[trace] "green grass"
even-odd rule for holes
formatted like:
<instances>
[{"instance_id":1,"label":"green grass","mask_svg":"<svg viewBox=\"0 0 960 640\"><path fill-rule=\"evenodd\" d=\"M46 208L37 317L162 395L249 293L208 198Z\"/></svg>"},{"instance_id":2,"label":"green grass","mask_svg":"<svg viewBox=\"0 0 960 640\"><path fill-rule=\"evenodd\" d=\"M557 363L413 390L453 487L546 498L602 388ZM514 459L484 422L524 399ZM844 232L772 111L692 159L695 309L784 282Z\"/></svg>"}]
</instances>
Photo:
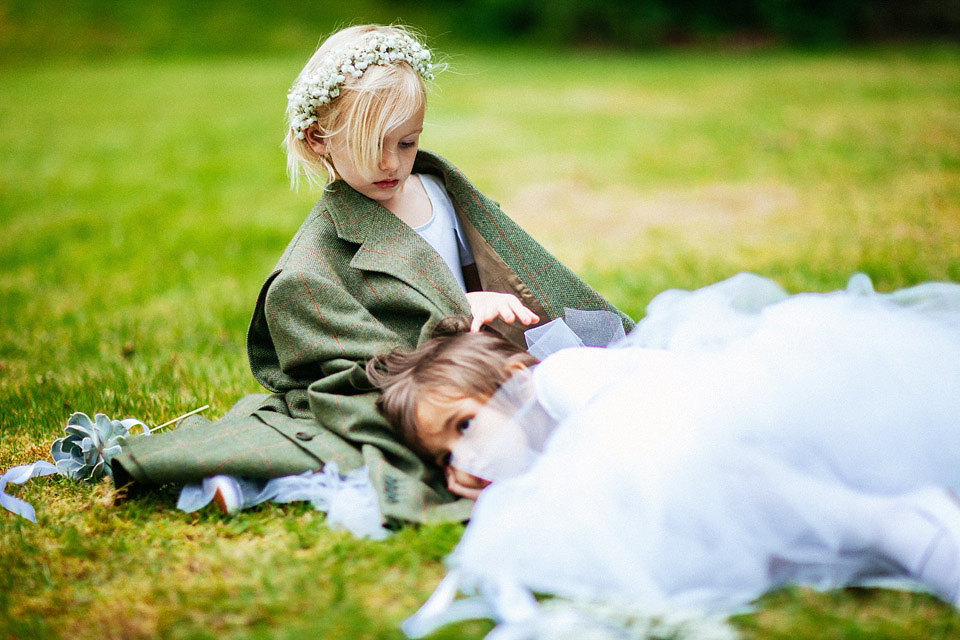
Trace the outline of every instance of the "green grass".
<instances>
[{"instance_id":1,"label":"green grass","mask_svg":"<svg viewBox=\"0 0 960 640\"><path fill-rule=\"evenodd\" d=\"M423 145L450 158L536 236L634 317L663 288L701 286L746 269L773 277L792 291L837 289L854 271L865 271L883 291L931 279L960 281L960 49L930 47L821 54L762 53L579 55L534 51L471 51L455 57L433 96ZM126 58L0 65L0 469L44 458L72 411L136 417L155 425L206 403L216 418L244 394L258 390L247 368L243 335L258 288L316 196L287 190L280 145L285 92L307 54L292 57ZM443 574L442 560L460 537L461 525L407 528L387 542L362 542L326 529L323 516L301 505L261 507L234 517L175 511L176 490L159 491L116 503L111 487L47 478L10 490L38 507L37 526L0 512L0 638L400 638L399 623L421 604ZM944 638L960 635L960 616L928 597L901 593L848 591L821 595L791 590L763 599L759 612L735 619L748 638ZM491 626L482 622L448 628L439 637L481 638Z\"/></svg>"}]
</instances>

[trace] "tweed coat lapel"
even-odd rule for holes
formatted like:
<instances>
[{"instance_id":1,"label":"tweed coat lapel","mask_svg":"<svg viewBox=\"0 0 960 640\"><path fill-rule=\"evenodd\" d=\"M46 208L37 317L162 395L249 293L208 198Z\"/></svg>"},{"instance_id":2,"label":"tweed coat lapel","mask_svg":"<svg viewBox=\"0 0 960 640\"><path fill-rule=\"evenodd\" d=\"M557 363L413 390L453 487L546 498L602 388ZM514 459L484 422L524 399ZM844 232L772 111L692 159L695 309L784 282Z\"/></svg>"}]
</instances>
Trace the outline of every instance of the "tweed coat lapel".
<instances>
[{"instance_id":1,"label":"tweed coat lapel","mask_svg":"<svg viewBox=\"0 0 960 640\"><path fill-rule=\"evenodd\" d=\"M441 316L468 313L469 305L455 278L434 248L409 226L380 204L361 195L340 181L331 185L329 213L340 239L361 245L349 264L353 268L390 275L417 291L440 310Z\"/></svg>"}]
</instances>

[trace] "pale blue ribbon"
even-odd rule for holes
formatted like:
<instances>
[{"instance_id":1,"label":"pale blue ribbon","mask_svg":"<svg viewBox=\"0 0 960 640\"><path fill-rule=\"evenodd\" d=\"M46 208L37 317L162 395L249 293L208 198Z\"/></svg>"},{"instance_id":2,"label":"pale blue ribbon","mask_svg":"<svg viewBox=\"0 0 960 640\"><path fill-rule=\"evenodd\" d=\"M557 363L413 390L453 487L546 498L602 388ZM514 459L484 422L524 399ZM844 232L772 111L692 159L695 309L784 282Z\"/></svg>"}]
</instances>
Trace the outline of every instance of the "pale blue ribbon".
<instances>
[{"instance_id":1,"label":"pale blue ribbon","mask_svg":"<svg viewBox=\"0 0 960 640\"><path fill-rule=\"evenodd\" d=\"M36 517L34 508L24 500L8 495L5 491L7 483L21 485L33 477L44 476L54 474L64 474L54 465L45 461L39 461L29 465L23 465L11 468L0 477L0 506L35 523Z\"/></svg>"},{"instance_id":2,"label":"pale blue ribbon","mask_svg":"<svg viewBox=\"0 0 960 640\"><path fill-rule=\"evenodd\" d=\"M245 509L267 501L282 503L309 500L315 509L327 512L327 525L332 529L344 528L356 537L380 540L387 538L391 533L382 526L382 518L378 497L365 468L341 475L336 462L328 462L321 471L311 472L274 478L266 482L224 475L204 479L201 483L185 485L182 489L177 504L177 508L188 513L199 510L213 501L217 488L225 486L237 499L237 508Z\"/></svg>"}]
</instances>

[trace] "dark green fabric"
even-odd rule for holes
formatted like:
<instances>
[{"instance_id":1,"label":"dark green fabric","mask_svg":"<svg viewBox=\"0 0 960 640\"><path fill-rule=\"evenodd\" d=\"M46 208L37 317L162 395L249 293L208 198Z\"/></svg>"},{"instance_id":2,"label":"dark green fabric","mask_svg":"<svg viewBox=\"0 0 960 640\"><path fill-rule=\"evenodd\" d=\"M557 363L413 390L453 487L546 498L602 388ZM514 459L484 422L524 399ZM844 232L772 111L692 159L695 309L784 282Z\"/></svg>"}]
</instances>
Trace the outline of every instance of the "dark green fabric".
<instances>
[{"instance_id":1,"label":"dark green fabric","mask_svg":"<svg viewBox=\"0 0 960 640\"><path fill-rule=\"evenodd\" d=\"M274 395L257 400L259 409L251 412L249 399L217 423L150 438L151 444L133 438L115 465L122 467L121 477L153 483L190 481L215 472L264 477L322 467L324 461L336 460L343 471L367 465L378 490L384 515L417 522L467 517L471 503L449 494L441 471L409 451L375 408L377 392L371 388L362 369L370 358L398 347L413 348L428 338L437 321L452 315L470 316L468 301L440 256L416 232L383 207L339 181L332 185L308 216L261 289L248 333L248 353L253 376ZM483 289L514 293L545 322L562 316L564 308L617 310L538 244L447 162L421 150L413 171L439 174L454 201L475 255ZM516 327L500 326L513 340L522 340ZM620 313L627 331L634 323Z\"/></svg>"},{"instance_id":2,"label":"dark green fabric","mask_svg":"<svg viewBox=\"0 0 960 640\"><path fill-rule=\"evenodd\" d=\"M143 482L157 484L184 479L198 479L220 474L256 477L273 477L297 473L310 468L321 469L322 460L302 447L290 447L290 439L278 430L269 426L261 416L280 416L274 412L257 411L267 399L265 393L246 397L216 423L199 416L193 416L182 421L174 430L145 437L133 437L121 453L122 473ZM335 448L331 446L327 459L335 459ZM357 453L347 446L343 453ZM351 459L354 465L359 461Z\"/></svg>"}]
</instances>

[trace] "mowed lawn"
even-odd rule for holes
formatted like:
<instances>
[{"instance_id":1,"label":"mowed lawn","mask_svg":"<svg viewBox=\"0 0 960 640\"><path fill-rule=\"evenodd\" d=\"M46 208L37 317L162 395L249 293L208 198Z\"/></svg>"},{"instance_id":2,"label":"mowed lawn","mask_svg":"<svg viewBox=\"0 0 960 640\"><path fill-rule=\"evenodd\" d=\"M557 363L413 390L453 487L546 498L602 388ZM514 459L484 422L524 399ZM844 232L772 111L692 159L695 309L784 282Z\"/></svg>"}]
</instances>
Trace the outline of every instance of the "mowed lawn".
<instances>
[{"instance_id":1,"label":"mowed lawn","mask_svg":"<svg viewBox=\"0 0 960 640\"><path fill-rule=\"evenodd\" d=\"M924 47L825 53L739 53L581 54L518 50L456 51L433 91L423 146L449 158L549 248L636 319L657 291L702 286L745 270L772 277L792 291L837 289L856 271L866 272L883 291L929 280L960 281L960 48ZM86 62L9 64L0 68L0 470L49 457L49 448L74 410L159 424L205 404L214 419L245 394L258 391L246 364L244 334L258 289L318 194L288 190L280 146L286 91L303 62L302 58L127 58ZM326 528L323 516L304 505L265 506L227 518L211 510L189 515L175 510L175 487L120 501L111 486L46 477L9 490L37 507L37 525L0 512L0 638L401 638L398 624L425 600L444 573L443 559L460 538L462 524L402 529L387 542L363 542ZM960 636L958 613L921 594L855 590L823 594L788 589L763 600L757 612L735 619L747 638L943 638ZM485 621L450 627L437 637L480 638L491 628Z\"/></svg>"}]
</instances>

